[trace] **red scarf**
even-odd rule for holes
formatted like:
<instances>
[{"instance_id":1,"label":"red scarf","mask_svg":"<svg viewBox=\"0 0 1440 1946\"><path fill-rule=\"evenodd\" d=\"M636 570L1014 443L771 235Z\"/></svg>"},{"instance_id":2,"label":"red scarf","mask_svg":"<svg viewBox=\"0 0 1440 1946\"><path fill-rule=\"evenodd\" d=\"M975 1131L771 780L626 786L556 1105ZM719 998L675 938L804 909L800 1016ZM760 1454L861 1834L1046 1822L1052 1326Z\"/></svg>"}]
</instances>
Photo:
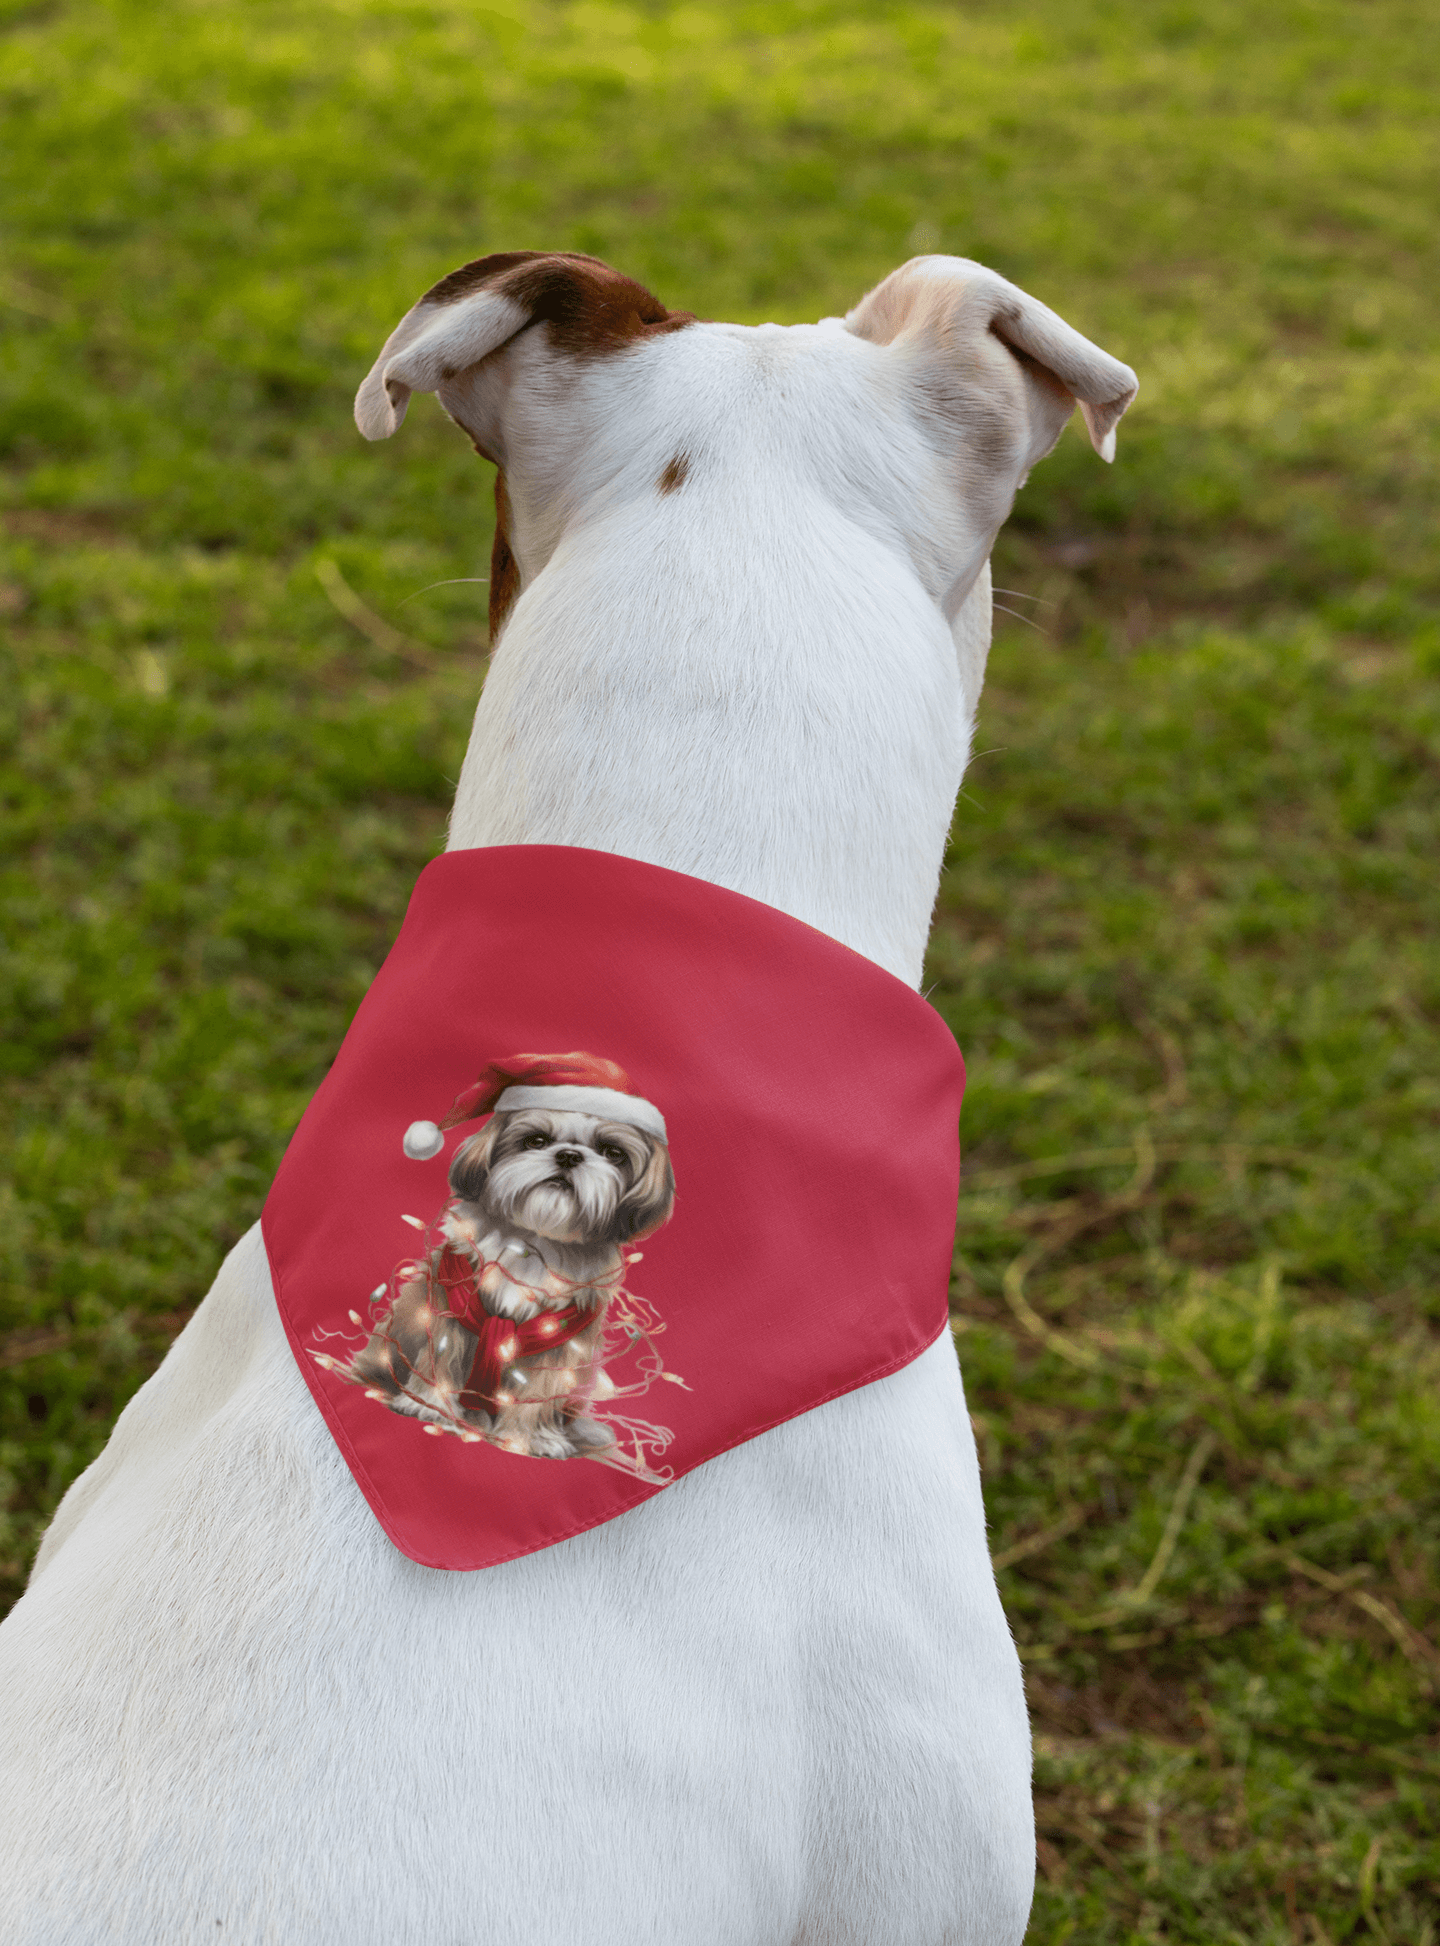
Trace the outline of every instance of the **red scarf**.
<instances>
[{"instance_id":1,"label":"red scarf","mask_svg":"<svg viewBox=\"0 0 1440 1946\"><path fill-rule=\"evenodd\" d=\"M536 1353L559 1349L595 1320L595 1311L571 1305L558 1312L549 1309L523 1322L488 1310L483 1303L473 1262L446 1246L433 1267L433 1283L445 1303L445 1314L463 1323L476 1334L478 1341L466 1383L458 1398L465 1409L491 1409L511 1367Z\"/></svg>"},{"instance_id":2,"label":"red scarf","mask_svg":"<svg viewBox=\"0 0 1440 1946\"><path fill-rule=\"evenodd\" d=\"M621 1513L722 1451L910 1362L945 1329L959 1167L957 1125L965 1070L948 1028L913 991L868 960L777 910L696 879L612 855L562 847L498 847L444 854L421 874L403 928L284 1157L262 1219L278 1304L297 1361L344 1458L389 1537L414 1560L433 1567L477 1569L556 1542ZM498 1169L524 1148L517 1114L550 1102L590 1103L620 1117L554 1124L573 1157L642 1200L629 1242L619 1206L606 1205L620 1239L583 1257L550 1251L461 1195L449 1177L461 1149ZM547 1057L515 1050L558 1050L554 1095L544 1093ZM402 1153L407 1128L444 1121L428 1135ZM510 1060L519 1089L505 1105Z\"/></svg>"}]
</instances>

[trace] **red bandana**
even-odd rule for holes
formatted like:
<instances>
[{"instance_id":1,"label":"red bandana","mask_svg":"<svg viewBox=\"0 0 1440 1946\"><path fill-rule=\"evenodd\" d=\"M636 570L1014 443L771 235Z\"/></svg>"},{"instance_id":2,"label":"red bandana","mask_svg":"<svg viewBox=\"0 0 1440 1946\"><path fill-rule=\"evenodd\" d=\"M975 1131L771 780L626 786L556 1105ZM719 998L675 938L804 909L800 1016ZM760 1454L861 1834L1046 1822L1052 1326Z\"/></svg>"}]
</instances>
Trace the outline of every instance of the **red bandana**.
<instances>
[{"instance_id":1,"label":"red bandana","mask_svg":"<svg viewBox=\"0 0 1440 1946\"><path fill-rule=\"evenodd\" d=\"M263 1213L263 1229L281 1315L302 1372L356 1480L393 1543L424 1566L475 1570L552 1544L621 1513L717 1453L909 1363L944 1329L959 1172L957 1129L965 1067L945 1025L914 992L873 963L777 910L699 880L609 854L560 847L503 847L446 853L422 873L401 932L288 1149Z\"/></svg>"}]
</instances>

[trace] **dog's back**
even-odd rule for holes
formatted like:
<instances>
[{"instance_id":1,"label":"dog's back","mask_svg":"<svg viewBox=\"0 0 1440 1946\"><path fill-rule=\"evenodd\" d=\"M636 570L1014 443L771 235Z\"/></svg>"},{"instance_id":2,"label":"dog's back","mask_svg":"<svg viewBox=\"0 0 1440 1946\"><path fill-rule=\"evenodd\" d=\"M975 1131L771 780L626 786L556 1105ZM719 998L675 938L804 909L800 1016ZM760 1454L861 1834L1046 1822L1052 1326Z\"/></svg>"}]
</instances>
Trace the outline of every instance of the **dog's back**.
<instances>
[{"instance_id":1,"label":"dog's back","mask_svg":"<svg viewBox=\"0 0 1440 1946\"><path fill-rule=\"evenodd\" d=\"M487 1941L538 1929L598 1946L1018 1942L1033 1875L1028 1736L1019 1669L989 1568L976 1457L953 1350L944 1340L908 1367L727 1452L630 1513L559 1545L471 1576L417 1568L384 1539L310 1400L279 1325L258 1230L237 1246L197 1315L55 1518L27 1594L0 1632L0 1836L9 1940ZM505 630L462 773L450 843L576 843L665 864L780 906L916 980L949 817L964 764L989 632L988 551L1017 484L1080 398L1100 446L1134 391L1131 375L991 274L941 258L899 272L842 325L747 331L644 310L589 260L505 258L448 278L397 329L356 408L368 433L393 431L410 390L431 389L504 471L495 614Z\"/></svg>"}]
</instances>

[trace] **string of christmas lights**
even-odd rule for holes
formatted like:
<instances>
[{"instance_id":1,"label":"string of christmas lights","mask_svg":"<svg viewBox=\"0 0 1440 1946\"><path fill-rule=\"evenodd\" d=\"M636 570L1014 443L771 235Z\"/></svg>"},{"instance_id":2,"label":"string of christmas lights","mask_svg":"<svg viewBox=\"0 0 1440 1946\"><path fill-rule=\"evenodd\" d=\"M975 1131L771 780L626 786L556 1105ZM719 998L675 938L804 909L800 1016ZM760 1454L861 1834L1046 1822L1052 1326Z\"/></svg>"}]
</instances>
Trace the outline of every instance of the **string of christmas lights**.
<instances>
[{"instance_id":1,"label":"string of christmas lights","mask_svg":"<svg viewBox=\"0 0 1440 1946\"><path fill-rule=\"evenodd\" d=\"M613 1269L581 1281L545 1263L546 1287L527 1281L513 1261L488 1257L446 1224L453 1202L429 1225L408 1214L402 1220L424 1233L424 1253L403 1259L368 1297L368 1318L352 1307L347 1316L355 1331L316 1329L317 1341L338 1341L339 1358L317 1343L309 1353L322 1367L364 1388L367 1398L418 1419L425 1433L531 1453L524 1437L498 1430L513 1408L574 1400L561 1409L565 1420L583 1413L610 1434L613 1444L586 1449L584 1456L655 1484L668 1484L674 1471L656 1464L674 1439L671 1428L613 1410L616 1402L642 1397L661 1381L690 1389L683 1378L667 1369L655 1341L666 1328L653 1304L625 1286L624 1278L644 1253L617 1249ZM460 1325L476 1342L469 1378L460 1385L446 1375L446 1328ZM581 1363L522 1368L527 1359L564 1347L600 1318L602 1328ZM395 1391L388 1390L357 1366L361 1350L371 1353L385 1346ZM407 1347L390 1327L403 1301L408 1322L423 1324L425 1350ZM509 1286L513 1306L500 1313L484 1300L500 1286Z\"/></svg>"}]
</instances>

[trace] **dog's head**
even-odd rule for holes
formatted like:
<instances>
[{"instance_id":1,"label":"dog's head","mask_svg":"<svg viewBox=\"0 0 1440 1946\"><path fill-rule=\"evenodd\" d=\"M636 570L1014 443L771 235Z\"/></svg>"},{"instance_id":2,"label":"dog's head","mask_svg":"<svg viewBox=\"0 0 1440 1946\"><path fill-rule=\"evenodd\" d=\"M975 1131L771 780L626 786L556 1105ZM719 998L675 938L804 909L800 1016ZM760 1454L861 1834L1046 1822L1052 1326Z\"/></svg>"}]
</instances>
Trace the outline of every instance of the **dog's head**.
<instances>
[{"instance_id":1,"label":"dog's head","mask_svg":"<svg viewBox=\"0 0 1440 1946\"><path fill-rule=\"evenodd\" d=\"M673 1207L674 1181L666 1142L636 1127L581 1112L533 1108L494 1113L487 1125L458 1148L450 1169L450 1184L456 1195L512 1225L560 1244L615 1245L649 1234L667 1221Z\"/></svg>"},{"instance_id":2,"label":"dog's head","mask_svg":"<svg viewBox=\"0 0 1440 1946\"><path fill-rule=\"evenodd\" d=\"M783 327L699 322L595 258L565 253L512 252L479 259L439 280L399 322L357 393L355 419L367 439L387 438L402 422L412 392L432 391L481 452L500 467L490 594L492 639L516 597L536 579L573 523L607 518L626 505L662 506L683 523L686 506L702 503L728 548L738 547L747 512L766 532L790 527L801 542L820 502L856 533L899 549L951 625L981 579L996 533L1030 467L1052 448L1077 404L1098 453L1113 457L1115 425L1137 392L1136 375L1018 287L977 263L944 255L912 259L840 319ZM981 587L988 643L988 589Z\"/></svg>"}]
</instances>

